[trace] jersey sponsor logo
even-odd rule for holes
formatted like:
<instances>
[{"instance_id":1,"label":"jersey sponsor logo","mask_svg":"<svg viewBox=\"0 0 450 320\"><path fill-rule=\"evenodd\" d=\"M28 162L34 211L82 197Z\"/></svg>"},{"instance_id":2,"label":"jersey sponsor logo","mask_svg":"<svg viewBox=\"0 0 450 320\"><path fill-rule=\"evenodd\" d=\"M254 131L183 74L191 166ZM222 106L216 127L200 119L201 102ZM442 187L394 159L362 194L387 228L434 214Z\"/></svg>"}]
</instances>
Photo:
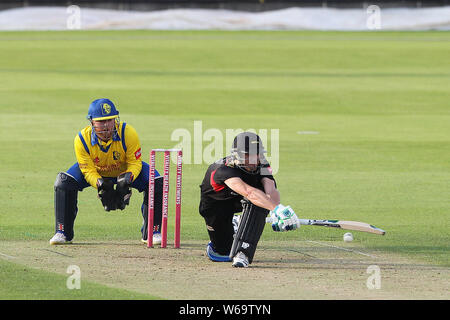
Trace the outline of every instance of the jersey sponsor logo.
<instances>
[{"instance_id":1,"label":"jersey sponsor logo","mask_svg":"<svg viewBox=\"0 0 450 320\"><path fill-rule=\"evenodd\" d=\"M138 159L141 157L141 148L139 148L135 153L135 158Z\"/></svg>"},{"instance_id":2,"label":"jersey sponsor logo","mask_svg":"<svg viewBox=\"0 0 450 320\"><path fill-rule=\"evenodd\" d=\"M111 111L111 106L109 104L105 103L102 106L102 115L109 115Z\"/></svg>"},{"instance_id":3,"label":"jersey sponsor logo","mask_svg":"<svg viewBox=\"0 0 450 320\"><path fill-rule=\"evenodd\" d=\"M88 164L84 163L79 163L79 168L82 169L87 169L88 168Z\"/></svg>"},{"instance_id":4,"label":"jersey sponsor logo","mask_svg":"<svg viewBox=\"0 0 450 320\"><path fill-rule=\"evenodd\" d=\"M121 164L119 163L115 164L100 166L95 166L96 170L99 172L109 172L121 170Z\"/></svg>"}]
</instances>

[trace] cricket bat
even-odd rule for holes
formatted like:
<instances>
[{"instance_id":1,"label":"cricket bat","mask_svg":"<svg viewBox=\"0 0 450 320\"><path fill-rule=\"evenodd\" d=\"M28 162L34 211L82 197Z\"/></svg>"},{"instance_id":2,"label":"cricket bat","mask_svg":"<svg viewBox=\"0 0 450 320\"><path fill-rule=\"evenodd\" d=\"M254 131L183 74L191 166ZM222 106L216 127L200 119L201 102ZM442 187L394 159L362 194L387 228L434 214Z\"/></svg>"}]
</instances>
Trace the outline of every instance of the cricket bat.
<instances>
[{"instance_id":1,"label":"cricket bat","mask_svg":"<svg viewBox=\"0 0 450 320\"><path fill-rule=\"evenodd\" d=\"M385 235L386 232L383 230L367 223L354 221L330 220L325 220L303 219L299 219L300 225L308 225L329 227L338 228L348 230L360 231L365 232L381 235ZM272 219L269 217L266 218L266 223L272 223Z\"/></svg>"}]
</instances>

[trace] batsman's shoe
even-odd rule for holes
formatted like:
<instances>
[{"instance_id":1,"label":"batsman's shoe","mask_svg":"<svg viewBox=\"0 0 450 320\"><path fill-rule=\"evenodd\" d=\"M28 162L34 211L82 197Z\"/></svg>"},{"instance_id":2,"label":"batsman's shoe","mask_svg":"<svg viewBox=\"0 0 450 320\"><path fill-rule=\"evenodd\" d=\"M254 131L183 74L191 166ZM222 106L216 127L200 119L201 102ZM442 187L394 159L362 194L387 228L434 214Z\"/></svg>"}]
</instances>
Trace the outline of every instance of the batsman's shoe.
<instances>
[{"instance_id":1,"label":"batsman's shoe","mask_svg":"<svg viewBox=\"0 0 450 320\"><path fill-rule=\"evenodd\" d=\"M215 251L213 246L211 242L209 242L207 246L206 251L208 257L211 261L218 262L230 262L231 260L229 256L227 255L222 255L216 252Z\"/></svg>"},{"instance_id":2,"label":"batsman's shoe","mask_svg":"<svg viewBox=\"0 0 450 320\"><path fill-rule=\"evenodd\" d=\"M154 232L153 235L153 245L156 245L161 244L162 238L161 233L159 232ZM141 239L141 241L142 243L147 244L147 239Z\"/></svg>"},{"instance_id":3,"label":"batsman's shoe","mask_svg":"<svg viewBox=\"0 0 450 320\"><path fill-rule=\"evenodd\" d=\"M244 253L240 251L234 256L232 266L240 268L241 267L246 268L249 266L249 262L247 257Z\"/></svg>"},{"instance_id":4,"label":"batsman's shoe","mask_svg":"<svg viewBox=\"0 0 450 320\"><path fill-rule=\"evenodd\" d=\"M73 241L68 241L67 242L66 237L63 232L58 232L49 240L50 245L58 245L71 244L72 242Z\"/></svg>"}]
</instances>

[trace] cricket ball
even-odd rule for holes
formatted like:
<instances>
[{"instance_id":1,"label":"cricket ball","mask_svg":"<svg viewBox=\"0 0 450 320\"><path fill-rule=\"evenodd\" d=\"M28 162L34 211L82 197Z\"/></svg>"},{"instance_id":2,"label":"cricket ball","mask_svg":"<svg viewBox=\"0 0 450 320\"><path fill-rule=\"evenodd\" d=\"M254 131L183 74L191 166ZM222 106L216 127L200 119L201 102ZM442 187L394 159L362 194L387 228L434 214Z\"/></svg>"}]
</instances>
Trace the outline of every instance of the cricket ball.
<instances>
[{"instance_id":1,"label":"cricket ball","mask_svg":"<svg viewBox=\"0 0 450 320\"><path fill-rule=\"evenodd\" d=\"M350 233L345 233L343 237L344 242L349 242L353 241L353 237L352 233L348 232Z\"/></svg>"}]
</instances>

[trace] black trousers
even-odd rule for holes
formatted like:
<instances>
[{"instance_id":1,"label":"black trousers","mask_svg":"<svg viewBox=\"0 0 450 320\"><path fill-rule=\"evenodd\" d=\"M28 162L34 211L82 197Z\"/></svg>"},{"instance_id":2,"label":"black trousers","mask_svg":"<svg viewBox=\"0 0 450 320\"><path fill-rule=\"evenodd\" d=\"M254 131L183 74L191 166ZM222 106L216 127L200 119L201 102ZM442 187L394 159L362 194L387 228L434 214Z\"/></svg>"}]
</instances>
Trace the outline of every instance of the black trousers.
<instances>
[{"instance_id":1,"label":"black trousers","mask_svg":"<svg viewBox=\"0 0 450 320\"><path fill-rule=\"evenodd\" d=\"M216 252L222 255L229 255L233 242L234 229L233 227L232 220L235 213L242 212L242 205L240 201L243 198L237 198L231 200L221 201L217 201L213 207L203 208L202 201L200 202L199 213L204 218L209 236L210 239Z\"/></svg>"}]
</instances>

